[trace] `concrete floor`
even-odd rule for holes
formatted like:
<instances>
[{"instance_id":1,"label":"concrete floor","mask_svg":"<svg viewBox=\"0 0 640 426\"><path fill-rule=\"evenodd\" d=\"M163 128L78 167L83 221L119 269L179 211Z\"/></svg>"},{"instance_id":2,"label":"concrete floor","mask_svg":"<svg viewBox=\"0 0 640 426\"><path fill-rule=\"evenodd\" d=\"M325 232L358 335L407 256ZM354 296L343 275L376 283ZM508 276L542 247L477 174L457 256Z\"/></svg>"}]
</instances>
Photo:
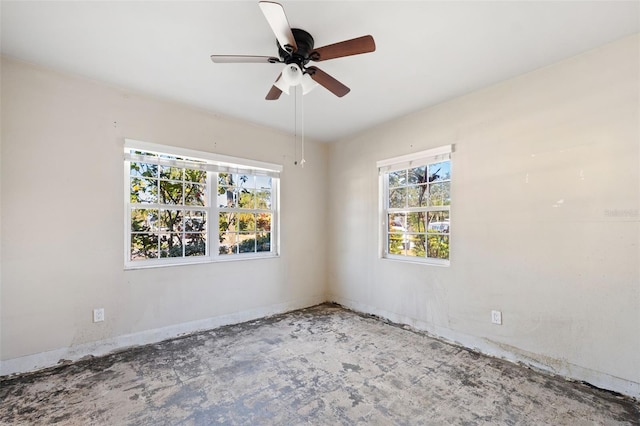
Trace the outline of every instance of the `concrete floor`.
<instances>
[{"instance_id":1,"label":"concrete floor","mask_svg":"<svg viewBox=\"0 0 640 426\"><path fill-rule=\"evenodd\" d=\"M320 306L243 324L225 327L36 373L3 379L0 383L0 424L145 425L275 424L279 425L396 424L529 424L533 425L640 424L640 405L631 399L543 374L500 360L480 355L374 318L360 315L333 305Z\"/></svg>"}]
</instances>

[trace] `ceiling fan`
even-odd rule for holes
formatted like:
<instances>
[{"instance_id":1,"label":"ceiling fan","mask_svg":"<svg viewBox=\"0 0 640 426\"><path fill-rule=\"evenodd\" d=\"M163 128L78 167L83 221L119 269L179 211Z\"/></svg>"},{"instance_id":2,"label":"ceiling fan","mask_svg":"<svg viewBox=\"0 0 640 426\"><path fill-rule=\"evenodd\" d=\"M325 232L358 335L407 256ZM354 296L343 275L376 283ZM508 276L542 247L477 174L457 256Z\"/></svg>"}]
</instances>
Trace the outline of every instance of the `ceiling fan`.
<instances>
[{"instance_id":1,"label":"ceiling fan","mask_svg":"<svg viewBox=\"0 0 640 426\"><path fill-rule=\"evenodd\" d=\"M266 100L278 100L282 92L289 93L289 87L301 85L305 94L317 84L321 85L337 96L342 97L350 91L348 87L315 66L306 66L311 61L318 62L348 56L366 53L375 51L375 42L371 35L364 36L328 45L318 48L314 48L314 39L308 32L297 28L290 28L283 6L278 3L270 1L260 1L259 5L277 39L278 56L215 55L211 55L211 60L215 63L282 63L286 65L266 96Z\"/></svg>"}]
</instances>

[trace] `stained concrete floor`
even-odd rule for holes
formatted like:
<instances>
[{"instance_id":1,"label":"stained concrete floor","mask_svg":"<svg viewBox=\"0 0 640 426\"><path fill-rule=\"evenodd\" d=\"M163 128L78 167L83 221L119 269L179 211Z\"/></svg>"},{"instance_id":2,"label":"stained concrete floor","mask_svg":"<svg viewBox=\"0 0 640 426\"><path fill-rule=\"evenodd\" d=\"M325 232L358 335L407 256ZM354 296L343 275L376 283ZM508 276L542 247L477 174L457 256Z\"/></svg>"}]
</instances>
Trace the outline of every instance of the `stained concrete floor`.
<instances>
[{"instance_id":1,"label":"stained concrete floor","mask_svg":"<svg viewBox=\"0 0 640 426\"><path fill-rule=\"evenodd\" d=\"M508 424L529 425L640 424L640 406L636 401L578 383L570 382L444 343L413 331L327 304L274 317L221 328L35 373L2 379L0 383L0 424L133 425L199 425L222 424L259 425L321 425Z\"/></svg>"}]
</instances>

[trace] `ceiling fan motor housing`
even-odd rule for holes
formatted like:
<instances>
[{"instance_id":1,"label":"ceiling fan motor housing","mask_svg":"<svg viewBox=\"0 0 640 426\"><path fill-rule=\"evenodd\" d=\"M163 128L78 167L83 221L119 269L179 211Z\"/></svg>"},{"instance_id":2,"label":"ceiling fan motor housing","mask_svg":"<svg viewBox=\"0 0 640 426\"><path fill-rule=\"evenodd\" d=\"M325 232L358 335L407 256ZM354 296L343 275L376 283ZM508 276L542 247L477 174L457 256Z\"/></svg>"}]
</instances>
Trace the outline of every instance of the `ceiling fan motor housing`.
<instances>
[{"instance_id":1,"label":"ceiling fan motor housing","mask_svg":"<svg viewBox=\"0 0 640 426\"><path fill-rule=\"evenodd\" d=\"M277 41L277 45L280 57L284 63L288 64L293 63L297 64L302 70L311 59L310 55L313 51L314 45L314 39L309 33L301 29L293 28L291 30L297 45L297 51L290 53L286 50Z\"/></svg>"}]
</instances>

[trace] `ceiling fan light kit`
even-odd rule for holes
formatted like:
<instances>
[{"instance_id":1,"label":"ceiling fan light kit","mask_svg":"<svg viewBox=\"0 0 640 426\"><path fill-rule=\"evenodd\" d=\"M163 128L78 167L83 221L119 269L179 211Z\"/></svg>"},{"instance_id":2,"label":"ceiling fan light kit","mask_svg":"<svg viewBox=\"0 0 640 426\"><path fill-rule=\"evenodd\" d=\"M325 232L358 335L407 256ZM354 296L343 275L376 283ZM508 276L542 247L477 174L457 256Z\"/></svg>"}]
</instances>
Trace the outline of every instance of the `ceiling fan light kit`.
<instances>
[{"instance_id":1,"label":"ceiling fan light kit","mask_svg":"<svg viewBox=\"0 0 640 426\"><path fill-rule=\"evenodd\" d=\"M215 63L284 63L285 66L266 96L266 100L277 100L283 92L289 95L291 87L301 85L303 94L307 93L319 84L340 98L349 93L350 89L339 81L315 66L306 66L311 61L318 62L326 60L372 52L376 50L373 36L368 35L340 42L314 49L314 38L307 32L298 28L291 28L281 4L269 1L260 1L259 5L267 21L276 37L279 57L232 55L211 55L211 60Z\"/></svg>"},{"instance_id":2,"label":"ceiling fan light kit","mask_svg":"<svg viewBox=\"0 0 640 426\"><path fill-rule=\"evenodd\" d=\"M288 95L290 94L290 88L300 85L301 86L303 95L308 93L319 85L312 79L308 73L304 73L297 64L293 63L291 64L287 64L274 84L274 86L282 92Z\"/></svg>"}]
</instances>

